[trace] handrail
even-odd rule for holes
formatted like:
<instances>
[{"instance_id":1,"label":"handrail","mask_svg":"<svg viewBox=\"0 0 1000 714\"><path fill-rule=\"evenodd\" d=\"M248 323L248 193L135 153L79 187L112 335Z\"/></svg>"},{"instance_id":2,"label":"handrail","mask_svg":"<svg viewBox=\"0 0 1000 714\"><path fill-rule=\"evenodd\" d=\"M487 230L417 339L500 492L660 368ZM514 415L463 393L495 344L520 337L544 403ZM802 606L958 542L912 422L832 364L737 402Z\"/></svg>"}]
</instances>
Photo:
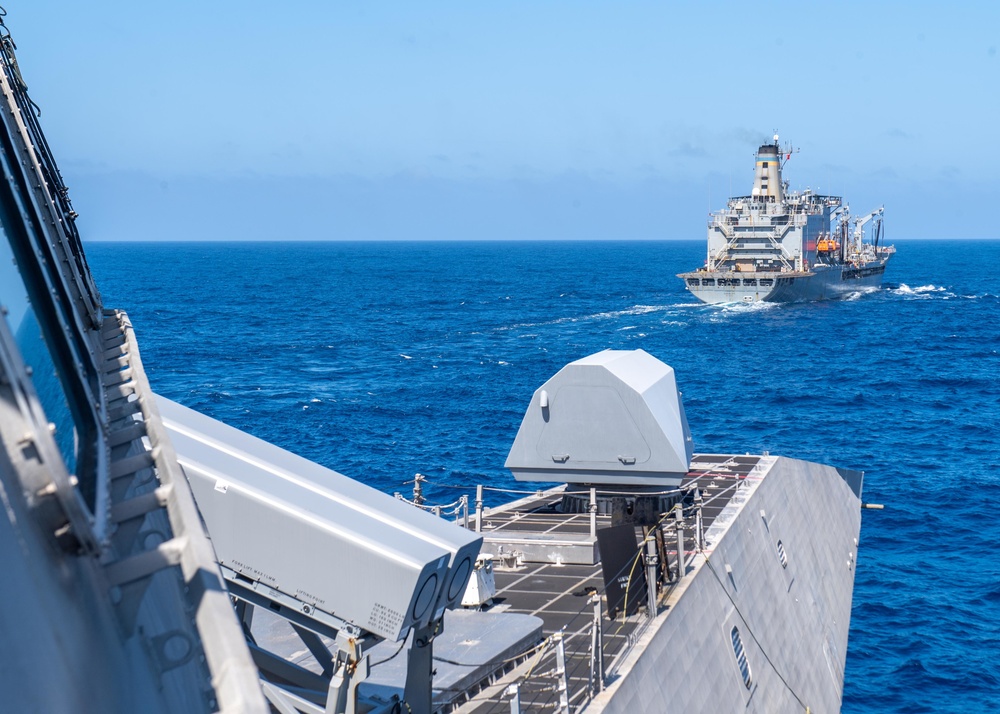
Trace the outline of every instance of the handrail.
<instances>
[{"instance_id":1,"label":"handrail","mask_svg":"<svg viewBox=\"0 0 1000 714\"><path fill-rule=\"evenodd\" d=\"M179 562L189 595L193 600L190 604L215 689L220 712L268 712L259 681L258 672L245 645L243 633L233 610L212 548L200 525L201 521L191 492L168 437L142 364L138 347L130 321L124 311L105 311L105 315L117 319L123 333L144 426L150 444L153 463L161 485L169 487L165 507L174 537L182 536L183 545Z\"/></svg>"},{"instance_id":2,"label":"handrail","mask_svg":"<svg viewBox=\"0 0 1000 714\"><path fill-rule=\"evenodd\" d=\"M680 528L693 530L694 539L691 550L686 549L676 577L660 589L656 598L658 612L641 615L627 615L628 597L620 617L618 631L628 622L635 625L625 638L613 638L619 644L610 649L600 634L601 624L593 619L593 600L606 594L607 585L600 586L560 630L565 657L561 665L558 659L558 648L548 646L551 638L544 640L530 668L518 667L494 684L509 683L508 695L516 699L519 710L529 711L555 707L556 711L582 711L604 687L604 683L613 681L618 675L621 667L660 612L659 604L670 597L689 575L686 569L702 550L705 543L700 510L739 487L743 480L739 474L725 474L736 476L734 482L703 500L698 496L693 503L685 507L681 502L663 514L611 581L627 576L626 593L634 579L644 578L648 566L643 564L646 544L656 530L671 536ZM664 495L683 496L698 489L690 485L659 492L636 491L627 494L637 496ZM515 494L553 495L553 491L533 491L488 487L492 491ZM443 509L460 502L438 506L415 503L397 493L395 497L425 510ZM560 682L583 682L566 692L567 708L562 708ZM591 670L609 657L610 662L601 674L599 686L593 679ZM597 491L603 495L627 495L624 491ZM436 484L447 488L470 488L447 484ZM600 642L600 652L595 654L593 642ZM686 521L674 518L678 511ZM427 484L426 477L422 477L420 483Z\"/></svg>"}]
</instances>

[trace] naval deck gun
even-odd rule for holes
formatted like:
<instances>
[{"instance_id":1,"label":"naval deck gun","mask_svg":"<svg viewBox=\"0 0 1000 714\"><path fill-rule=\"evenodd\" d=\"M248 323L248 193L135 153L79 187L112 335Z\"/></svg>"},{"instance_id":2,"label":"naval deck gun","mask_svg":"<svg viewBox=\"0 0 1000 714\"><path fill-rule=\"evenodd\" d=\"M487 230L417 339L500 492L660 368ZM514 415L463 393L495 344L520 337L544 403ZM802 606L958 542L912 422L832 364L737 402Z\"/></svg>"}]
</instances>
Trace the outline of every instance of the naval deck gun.
<instances>
[{"instance_id":1,"label":"naval deck gun","mask_svg":"<svg viewBox=\"0 0 1000 714\"><path fill-rule=\"evenodd\" d=\"M519 481L563 481L570 484L671 487L677 485L688 471L693 451L693 444L673 369L642 350L630 351L606 350L568 364L534 393L505 464Z\"/></svg>"},{"instance_id":2,"label":"naval deck gun","mask_svg":"<svg viewBox=\"0 0 1000 714\"><path fill-rule=\"evenodd\" d=\"M608 514L616 523L622 518L649 528L679 501L681 486L689 472L693 454L693 443L673 369L644 351L604 350L566 365L534 392L505 464L518 481L565 482L559 509L565 513L591 513L590 533L529 533L487 535L485 548L519 552L524 557L559 563L591 564L599 562L595 516Z\"/></svg>"},{"instance_id":3,"label":"naval deck gun","mask_svg":"<svg viewBox=\"0 0 1000 714\"><path fill-rule=\"evenodd\" d=\"M536 393L507 465L521 477L563 478L566 484L491 509L486 523L479 491L475 534L450 525L338 474L155 395L145 374L131 322L123 311L106 309L87 268L66 190L48 151L0 19L0 242L0 560L3 564L0 669L5 708L14 711L188 712L424 714L435 710L434 685L452 711L517 710L522 691L532 707L601 711L661 711L665 702L689 702L690 711L738 711L752 696L761 709L799 711L796 690L824 711L839 708L860 520L862 474L767 455L691 454L690 436L671 370L644 353L604 352L573 363ZM619 565L569 558L584 518L574 508L589 485L590 534L615 517L598 509L643 498L657 520L651 527L637 518L617 527L647 530L643 545L618 550ZM461 597L483 539L502 546L506 532L523 544L511 567L502 566L504 610L465 613L468 629L441 625ZM321 667L318 673L272 651L254 637L255 612L280 618ZM626 580L622 622L604 642L602 598L615 613L611 584ZM660 547L667 506L674 516L673 591L658 593L670 554ZM359 685L369 675L369 639L389 655L372 665L369 686L404 692L360 701ZM629 620L629 583L645 570L646 621ZM734 617L767 631L772 657L739 636ZM822 583L804 608L790 587L796 580ZM779 528L788 549L755 536ZM708 561L708 551L728 574L733 593ZM700 552L684 552L686 527ZM794 690L781 672L796 673ZM406 658L394 658L413 637ZM717 492L702 503L701 489Z\"/></svg>"}]
</instances>

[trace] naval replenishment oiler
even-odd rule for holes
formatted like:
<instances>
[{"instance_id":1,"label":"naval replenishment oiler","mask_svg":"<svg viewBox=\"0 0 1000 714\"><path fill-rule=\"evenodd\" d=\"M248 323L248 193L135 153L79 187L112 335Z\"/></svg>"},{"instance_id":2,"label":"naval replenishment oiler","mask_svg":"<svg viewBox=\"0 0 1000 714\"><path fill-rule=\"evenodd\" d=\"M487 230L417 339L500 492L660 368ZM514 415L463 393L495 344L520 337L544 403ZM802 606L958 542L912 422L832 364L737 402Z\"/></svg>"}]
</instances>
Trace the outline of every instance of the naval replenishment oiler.
<instances>
[{"instance_id":1,"label":"naval replenishment oiler","mask_svg":"<svg viewBox=\"0 0 1000 714\"><path fill-rule=\"evenodd\" d=\"M88 267L73 210L14 58L13 45L0 20L0 159L5 177L0 183L0 564L0 685L5 710L23 712L232 712L426 714L433 712L834 712L840 708L861 516L862 473L766 454L695 454L673 369L643 351L604 351L568 364L533 394L506 463L517 479L562 484L528 487L516 501L487 508L482 487L445 507L416 507L152 393L127 314L104 305Z\"/></svg>"},{"instance_id":2,"label":"naval replenishment oiler","mask_svg":"<svg viewBox=\"0 0 1000 714\"><path fill-rule=\"evenodd\" d=\"M782 167L792 154L791 149L781 150L776 133L772 142L761 145L756 154L754 184L750 195L729 198L726 208L711 215L708 225L707 258L702 268L678 275L692 294L705 303L799 302L836 298L880 286L887 263L896 250L893 246L883 245L883 206L861 217L853 217L840 196L814 194L811 190L792 191L782 177Z\"/></svg>"}]
</instances>

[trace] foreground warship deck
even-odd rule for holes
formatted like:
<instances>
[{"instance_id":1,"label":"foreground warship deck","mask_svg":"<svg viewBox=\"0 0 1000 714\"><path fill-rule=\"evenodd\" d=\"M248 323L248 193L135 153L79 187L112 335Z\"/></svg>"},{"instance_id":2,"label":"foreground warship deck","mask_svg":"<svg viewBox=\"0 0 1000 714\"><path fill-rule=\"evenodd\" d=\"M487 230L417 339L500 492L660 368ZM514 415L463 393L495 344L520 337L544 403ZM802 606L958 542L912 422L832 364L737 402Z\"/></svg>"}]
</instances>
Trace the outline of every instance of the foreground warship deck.
<instances>
[{"instance_id":1,"label":"foreground warship deck","mask_svg":"<svg viewBox=\"0 0 1000 714\"><path fill-rule=\"evenodd\" d=\"M534 393L506 464L519 481L565 482L488 509L479 491L472 514L460 499L462 526L439 516L455 510L395 498L154 394L143 369L136 335L126 313L105 307L87 266L73 212L0 20L0 155L6 178L0 182L0 493L0 558L4 564L0 688L11 711L352 713L532 711L638 712L747 710L765 712L836 711L840 702L860 519L861 473L774 456L696 455L672 369L644 352L604 351L569 364Z\"/></svg>"},{"instance_id":2,"label":"foreground warship deck","mask_svg":"<svg viewBox=\"0 0 1000 714\"><path fill-rule=\"evenodd\" d=\"M660 583L653 617L644 587L648 566L644 547L627 554L628 572L638 591L634 614L609 618L607 590L601 562L579 562L581 545L594 547L596 533L612 526L611 513L564 512L567 486L546 489L482 512L484 550L491 553L496 590L484 612L457 613L447 624L435 652L434 710L468 713L523 711L727 711L737 709L768 712L838 711L840 704L860 513L855 489L860 487L860 475L773 456L696 454L681 486L669 496L702 495L700 504L690 498L681 527L684 576L677 579L678 523L672 512L664 530L666 546L656 553L668 563L655 576ZM284 652L299 666L319 674L322 668L276 617L253 625L257 637L283 643ZM392 660L374 667L363 691L381 698L400 693L401 668ZM495 612L538 618L538 624L509 628L477 623L476 617ZM373 660L390 659L399 646L386 641L372 649ZM835 569L819 565L828 559L837 563Z\"/></svg>"},{"instance_id":3,"label":"foreground warship deck","mask_svg":"<svg viewBox=\"0 0 1000 714\"><path fill-rule=\"evenodd\" d=\"M670 368L645 353L607 350L568 365L534 393L507 464L523 481L541 473L561 472L571 483L522 493L518 500L487 509L480 487L471 514L465 496L443 507L421 503L421 478L417 480L414 504L438 514L451 514L482 538L482 551L462 603L472 609L447 613L434 637L432 710L457 712L558 711L634 712L748 709L752 711L833 711L840 706L860 520L861 473L769 455L690 454L686 422ZM246 621L255 641L295 665L283 675L300 689L323 674L326 650L305 646L288 625L265 610ZM357 692L372 706L406 700L404 649L413 645L413 637L400 644L387 639L366 650L372 664ZM601 419L621 403L634 432ZM646 445L677 446L675 453L640 453ZM684 463L684 472L658 470Z\"/></svg>"},{"instance_id":4,"label":"foreground warship deck","mask_svg":"<svg viewBox=\"0 0 1000 714\"><path fill-rule=\"evenodd\" d=\"M727 711L745 708L760 711L801 711L803 701L815 711L834 711L840 707L848 621L825 623L814 593L820 579L826 588L823 607L849 614L860 516L847 483L817 470L806 476L803 463L768 456L696 455L679 491L688 494L703 494L701 503L684 509L684 521L670 519L664 554L673 572L667 574L651 617L648 601L640 614L603 623L603 658L607 668L603 691L595 685L591 652L593 622L583 596L588 586L604 591L600 566L537 564L497 574L498 593L513 611L525 611L543 618L546 637L565 632L568 699L572 711L591 700L585 711ZM488 548L492 533L532 528L531 521L538 519L537 529L553 534L580 529L579 521L557 519L548 511L555 498L544 498L487 516L497 525L485 533ZM520 684L522 699L538 707L557 706L559 691L543 680ZM812 560L812 549L841 552L841 571L821 574ZM843 522L816 498L829 486L826 497L845 506ZM682 533L683 578L676 577L678 524ZM464 711L504 711L495 695L488 702ZM733 648L732 628L739 630L744 655ZM598 516L598 527L610 525L610 516Z\"/></svg>"}]
</instances>

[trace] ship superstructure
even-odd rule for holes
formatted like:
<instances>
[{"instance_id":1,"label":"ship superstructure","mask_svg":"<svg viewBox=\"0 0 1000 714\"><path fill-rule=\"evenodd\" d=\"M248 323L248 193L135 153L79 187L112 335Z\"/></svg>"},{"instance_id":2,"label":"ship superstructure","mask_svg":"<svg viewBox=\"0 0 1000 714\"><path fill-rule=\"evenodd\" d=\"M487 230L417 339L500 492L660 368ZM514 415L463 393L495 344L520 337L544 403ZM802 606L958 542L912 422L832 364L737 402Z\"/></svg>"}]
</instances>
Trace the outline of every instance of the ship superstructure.
<instances>
[{"instance_id":1,"label":"ship superstructure","mask_svg":"<svg viewBox=\"0 0 1000 714\"><path fill-rule=\"evenodd\" d=\"M705 265L697 270L679 274L690 292L705 303L756 302L791 302L837 298L859 290L880 286L887 262L895 252L894 247L883 245L883 207L878 208L861 217L852 217L841 196L816 194L810 190L792 191L782 175L783 166L793 153L790 148L782 149L775 133L772 143L762 144L756 152L754 182L750 195L731 197L725 209L712 214L708 224L707 253Z\"/></svg>"},{"instance_id":2,"label":"ship superstructure","mask_svg":"<svg viewBox=\"0 0 1000 714\"><path fill-rule=\"evenodd\" d=\"M551 711L561 712L834 711L840 706L861 514L862 473L765 454L696 454L673 370L644 351L602 351L568 364L533 394L506 464L518 480L556 482L509 503L488 508L481 488L447 507L406 502L154 394L143 369L137 336L126 313L105 307L87 265L71 206L0 22L0 228L0 564L1 690L10 711L368 714Z\"/></svg>"}]
</instances>

